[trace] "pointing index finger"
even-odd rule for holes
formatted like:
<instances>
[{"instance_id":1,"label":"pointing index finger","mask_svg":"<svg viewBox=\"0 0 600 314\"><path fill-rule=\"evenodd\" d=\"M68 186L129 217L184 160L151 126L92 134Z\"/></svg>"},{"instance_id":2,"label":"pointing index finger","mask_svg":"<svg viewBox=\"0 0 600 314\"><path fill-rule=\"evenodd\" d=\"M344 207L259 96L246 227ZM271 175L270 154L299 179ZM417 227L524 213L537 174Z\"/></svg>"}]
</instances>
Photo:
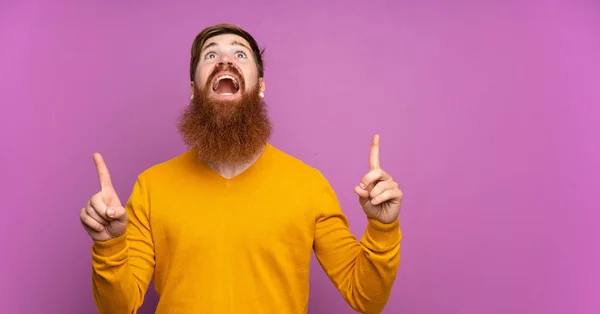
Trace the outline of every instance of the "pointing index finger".
<instances>
[{"instance_id":1,"label":"pointing index finger","mask_svg":"<svg viewBox=\"0 0 600 314\"><path fill-rule=\"evenodd\" d=\"M96 166L97 173L100 184L102 190L107 189L112 189L112 184L109 172L107 167L102 156L98 153L94 153L93 156L94 162Z\"/></svg>"},{"instance_id":2,"label":"pointing index finger","mask_svg":"<svg viewBox=\"0 0 600 314\"><path fill-rule=\"evenodd\" d=\"M373 170L380 169L379 147L379 135L375 134L372 139L370 153L369 164L370 170Z\"/></svg>"}]
</instances>

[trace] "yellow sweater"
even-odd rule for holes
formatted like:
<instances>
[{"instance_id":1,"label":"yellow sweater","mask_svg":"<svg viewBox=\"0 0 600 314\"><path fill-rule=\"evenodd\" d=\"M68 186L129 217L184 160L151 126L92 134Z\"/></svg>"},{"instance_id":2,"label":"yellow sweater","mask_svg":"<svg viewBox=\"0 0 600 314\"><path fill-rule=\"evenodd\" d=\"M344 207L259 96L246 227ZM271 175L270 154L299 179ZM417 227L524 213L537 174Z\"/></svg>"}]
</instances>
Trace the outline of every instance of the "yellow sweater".
<instances>
[{"instance_id":1,"label":"yellow sweater","mask_svg":"<svg viewBox=\"0 0 600 314\"><path fill-rule=\"evenodd\" d=\"M95 242L91 249L93 260L93 294L100 314L136 313L142 302L152 276L155 275L155 287L159 297L158 314L218 313L223 314L263 313L294 314L306 313L309 294L309 267L313 250L322 268L351 307L362 313L379 313L387 301L398 269L401 234L398 220L388 225L370 219L360 243L351 233L334 192L320 172L269 144L258 161L243 173L231 179L224 179L205 164L198 161L190 151L152 167L140 174L126 206L129 222L127 235L104 242Z\"/></svg>"}]
</instances>

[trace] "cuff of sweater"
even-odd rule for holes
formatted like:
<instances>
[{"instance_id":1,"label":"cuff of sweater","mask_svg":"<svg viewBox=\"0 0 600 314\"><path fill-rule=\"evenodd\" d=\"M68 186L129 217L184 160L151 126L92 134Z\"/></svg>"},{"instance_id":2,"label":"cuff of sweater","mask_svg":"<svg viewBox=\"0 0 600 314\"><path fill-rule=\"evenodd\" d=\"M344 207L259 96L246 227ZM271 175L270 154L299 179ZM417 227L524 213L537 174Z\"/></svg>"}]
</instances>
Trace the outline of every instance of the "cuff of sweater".
<instances>
[{"instance_id":1,"label":"cuff of sweater","mask_svg":"<svg viewBox=\"0 0 600 314\"><path fill-rule=\"evenodd\" d=\"M95 255L99 257L110 257L116 255L125 251L127 247L126 235L122 235L122 236L105 241L94 241L92 246L92 250Z\"/></svg>"},{"instance_id":2,"label":"cuff of sweater","mask_svg":"<svg viewBox=\"0 0 600 314\"><path fill-rule=\"evenodd\" d=\"M383 223L378 221L374 219L368 218L368 223L366 232L366 236L369 243L370 243L379 250L387 250L391 249L395 247L399 244L402 237L401 231L399 227L399 218L390 223Z\"/></svg>"}]
</instances>

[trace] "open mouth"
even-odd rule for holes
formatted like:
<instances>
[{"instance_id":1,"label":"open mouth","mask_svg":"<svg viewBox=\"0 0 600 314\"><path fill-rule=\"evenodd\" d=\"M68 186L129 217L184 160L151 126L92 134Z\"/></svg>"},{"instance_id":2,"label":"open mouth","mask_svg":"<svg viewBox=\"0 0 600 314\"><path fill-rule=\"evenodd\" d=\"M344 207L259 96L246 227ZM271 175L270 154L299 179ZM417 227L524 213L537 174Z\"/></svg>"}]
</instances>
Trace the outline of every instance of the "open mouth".
<instances>
[{"instance_id":1,"label":"open mouth","mask_svg":"<svg viewBox=\"0 0 600 314\"><path fill-rule=\"evenodd\" d=\"M230 96L236 94L239 90L239 82L234 76L225 74L227 75L220 75L215 81L213 85L213 91L218 94L224 96Z\"/></svg>"}]
</instances>

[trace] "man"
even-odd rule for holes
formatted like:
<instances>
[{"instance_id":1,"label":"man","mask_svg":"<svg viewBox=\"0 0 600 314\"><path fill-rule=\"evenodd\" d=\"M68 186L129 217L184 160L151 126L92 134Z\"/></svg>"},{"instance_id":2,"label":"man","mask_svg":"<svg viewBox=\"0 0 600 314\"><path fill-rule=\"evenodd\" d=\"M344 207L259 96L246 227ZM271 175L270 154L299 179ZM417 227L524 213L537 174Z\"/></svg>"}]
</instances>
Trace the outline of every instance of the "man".
<instances>
[{"instance_id":1,"label":"man","mask_svg":"<svg viewBox=\"0 0 600 314\"><path fill-rule=\"evenodd\" d=\"M233 25L221 24L204 29L192 44L190 71L192 101L181 116L178 128L190 149L178 156L149 168L139 175L125 208L113 188L107 167L101 155L96 153L94 157L101 188L80 212L81 223L94 241L91 250L93 258L93 293L99 313L135 313L141 305L152 276L160 300L155 313L270 313L287 314L306 313L309 293L309 267L313 250L323 269L349 305L358 312L381 313L389 297L399 264L399 245L401 238L398 218L402 196L397 183L379 167L379 137L374 135L370 153L370 169L354 190L368 219L366 231L360 242L353 236L333 190L320 172L268 143L271 127L263 100L265 88L262 54L251 34Z\"/></svg>"}]
</instances>

